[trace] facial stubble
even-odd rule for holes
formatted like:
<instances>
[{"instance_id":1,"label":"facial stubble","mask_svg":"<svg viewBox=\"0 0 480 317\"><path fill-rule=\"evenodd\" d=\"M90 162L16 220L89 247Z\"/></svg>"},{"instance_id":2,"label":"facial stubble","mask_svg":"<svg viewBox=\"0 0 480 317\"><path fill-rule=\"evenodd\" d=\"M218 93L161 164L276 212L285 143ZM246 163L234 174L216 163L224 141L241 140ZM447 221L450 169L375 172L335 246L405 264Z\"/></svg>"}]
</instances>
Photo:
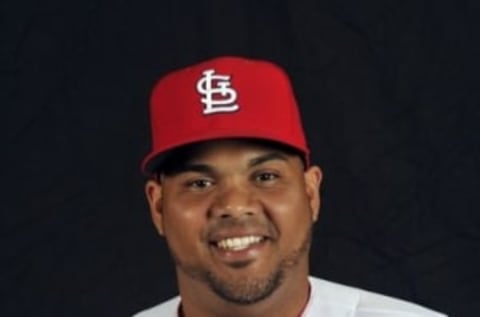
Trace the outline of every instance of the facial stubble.
<instances>
[{"instance_id":1,"label":"facial stubble","mask_svg":"<svg viewBox=\"0 0 480 317\"><path fill-rule=\"evenodd\" d=\"M288 270L298 265L303 255L308 252L311 239L311 228L307 233L300 246L282 259L277 266L266 277L243 277L236 280L224 278L221 278L210 271L206 271L203 280L207 282L211 289L220 297L226 301L241 305L247 305L256 303L268 297L273 294L275 290L279 288L283 281Z\"/></svg>"},{"instance_id":2,"label":"facial stubble","mask_svg":"<svg viewBox=\"0 0 480 317\"><path fill-rule=\"evenodd\" d=\"M240 305L247 305L256 303L270 296L274 291L280 287L289 269L298 265L304 255L309 252L311 242L312 230L312 226L306 231L303 239L299 246L283 257L279 262L274 269L269 272L266 276L257 277L255 276L235 278L235 274L230 278L223 277L208 269L199 266L186 263L180 258L167 242L172 258L179 269L188 276L201 282L206 283L213 292L221 298L226 301Z\"/></svg>"}]
</instances>

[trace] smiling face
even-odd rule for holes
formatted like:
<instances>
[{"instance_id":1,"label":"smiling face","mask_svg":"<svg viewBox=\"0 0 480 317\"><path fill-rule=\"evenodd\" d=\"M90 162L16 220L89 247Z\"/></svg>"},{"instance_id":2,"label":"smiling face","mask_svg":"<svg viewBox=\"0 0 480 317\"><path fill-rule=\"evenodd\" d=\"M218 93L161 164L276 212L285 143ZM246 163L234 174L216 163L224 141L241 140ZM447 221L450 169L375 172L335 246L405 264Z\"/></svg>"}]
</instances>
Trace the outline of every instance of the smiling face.
<instances>
[{"instance_id":1,"label":"smiling face","mask_svg":"<svg viewBox=\"0 0 480 317\"><path fill-rule=\"evenodd\" d=\"M308 254L312 224L317 220L319 205L319 188L322 174L318 167L311 167L305 171L301 160L298 156L275 147L244 141L224 140L204 143L189 151L188 159L177 163L174 168L162 174L159 182L151 180L146 183L146 192L154 222L160 234L164 236L176 263L180 290L199 283L227 302L245 305L255 303L268 297L291 276L308 276Z\"/></svg>"}]
</instances>

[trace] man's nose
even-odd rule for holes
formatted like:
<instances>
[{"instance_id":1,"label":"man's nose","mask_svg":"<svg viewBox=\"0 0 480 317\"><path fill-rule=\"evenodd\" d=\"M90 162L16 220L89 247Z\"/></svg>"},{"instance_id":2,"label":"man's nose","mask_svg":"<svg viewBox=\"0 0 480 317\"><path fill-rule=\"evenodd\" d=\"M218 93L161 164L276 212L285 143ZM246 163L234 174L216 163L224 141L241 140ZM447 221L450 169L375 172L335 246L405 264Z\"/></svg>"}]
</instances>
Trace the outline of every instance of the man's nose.
<instances>
[{"instance_id":1,"label":"man's nose","mask_svg":"<svg viewBox=\"0 0 480 317\"><path fill-rule=\"evenodd\" d=\"M247 184L239 183L231 183L233 184L223 185L218 192L211 206L210 215L212 217L222 217L220 218L249 216L257 214L261 209L260 204L254 192Z\"/></svg>"}]
</instances>

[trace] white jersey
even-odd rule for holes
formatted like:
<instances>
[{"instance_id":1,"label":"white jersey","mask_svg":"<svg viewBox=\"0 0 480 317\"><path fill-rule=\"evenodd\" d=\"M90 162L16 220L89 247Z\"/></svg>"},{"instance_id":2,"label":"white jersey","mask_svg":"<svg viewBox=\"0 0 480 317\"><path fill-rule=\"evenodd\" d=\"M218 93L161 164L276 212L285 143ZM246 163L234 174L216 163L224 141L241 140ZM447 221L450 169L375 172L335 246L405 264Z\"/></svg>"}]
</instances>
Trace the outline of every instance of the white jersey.
<instances>
[{"instance_id":1,"label":"white jersey","mask_svg":"<svg viewBox=\"0 0 480 317\"><path fill-rule=\"evenodd\" d=\"M413 303L363 290L358 288L351 287L331 282L321 279L313 277L309 277L311 289L309 300L303 312L302 317L411 317L446 317L446 315L436 312ZM135 315L134 317L178 317L177 313L181 300L178 296Z\"/></svg>"}]
</instances>

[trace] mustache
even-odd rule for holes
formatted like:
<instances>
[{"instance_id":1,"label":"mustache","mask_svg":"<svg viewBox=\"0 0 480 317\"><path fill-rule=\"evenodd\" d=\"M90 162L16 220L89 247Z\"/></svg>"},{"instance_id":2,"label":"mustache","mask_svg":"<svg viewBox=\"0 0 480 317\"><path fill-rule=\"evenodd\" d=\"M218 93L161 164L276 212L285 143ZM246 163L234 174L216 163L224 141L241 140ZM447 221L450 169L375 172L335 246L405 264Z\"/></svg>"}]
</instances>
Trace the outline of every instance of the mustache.
<instances>
[{"instance_id":1,"label":"mustache","mask_svg":"<svg viewBox=\"0 0 480 317\"><path fill-rule=\"evenodd\" d=\"M238 231L250 233L260 233L265 236L269 237L273 239L277 237L277 230L273 223L267 219L259 217L251 216L247 216L245 217L232 217L218 218L213 220L207 225L206 234L207 239L211 239L211 237L216 235L221 232Z\"/></svg>"}]
</instances>

